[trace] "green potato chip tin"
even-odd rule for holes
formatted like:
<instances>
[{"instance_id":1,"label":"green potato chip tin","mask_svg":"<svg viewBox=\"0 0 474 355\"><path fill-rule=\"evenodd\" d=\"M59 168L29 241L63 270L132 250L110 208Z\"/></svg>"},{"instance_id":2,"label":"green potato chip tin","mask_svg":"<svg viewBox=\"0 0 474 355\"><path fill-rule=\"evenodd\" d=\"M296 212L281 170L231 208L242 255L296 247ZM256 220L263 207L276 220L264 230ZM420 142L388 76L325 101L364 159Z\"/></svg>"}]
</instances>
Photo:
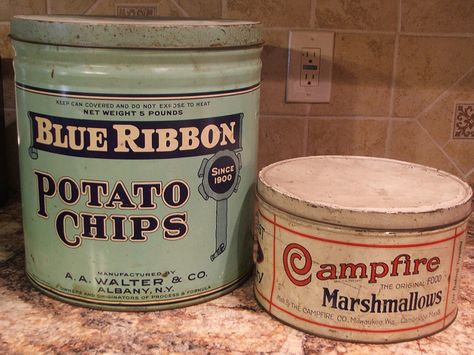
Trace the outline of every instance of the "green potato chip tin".
<instances>
[{"instance_id":1,"label":"green potato chip tin","mask_svg":"<svg viewBox=\"0 0 474 355\"><path fill-rule=\"evenodd\" d=\"M177 19L133 19L98 17L42 16L16 16L11 21L11 36L15 51L14 61L27 277L44 293L61 300L88 307L122 310L151 310L173 308L206 301L228 292L237 286L251 270L251 224L256 173L260 73L261 31L259 23L244 21Z\"/></svg>"}]
</instances>

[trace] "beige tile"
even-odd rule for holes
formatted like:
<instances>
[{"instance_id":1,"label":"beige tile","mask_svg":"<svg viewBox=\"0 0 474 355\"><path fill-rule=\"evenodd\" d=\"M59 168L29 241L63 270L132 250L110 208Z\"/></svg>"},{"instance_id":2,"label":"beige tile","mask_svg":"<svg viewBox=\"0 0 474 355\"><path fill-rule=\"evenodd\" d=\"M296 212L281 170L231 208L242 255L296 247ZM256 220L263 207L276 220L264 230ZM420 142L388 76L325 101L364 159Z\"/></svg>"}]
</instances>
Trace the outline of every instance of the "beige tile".
<instances>
[{"instance_id":1,"label":"beige tile","mask_svg":"<svg viewBox=\"0 0 474 355\"><path fill-rule=\"evenodd\" d=\"M3 79L3 101L5 109L15 109L15 96L14 77L13 68L11 59L2 59L1 68L2 66L2 71L1 75Z\"/></svg>"},{"instance_id":2,"label":"beige tile","mask_svg":"<svg viewBox=\"0 0 474 355\"><path fill-rule=\"evenodd\" d=\"M383 120L346 118L342 119L320 118L309 118L307 155L319 155L332 154L353 155L384 156L388 120Z\"/></svg>"},{"instance_id":3,"label":"beige tile","mask_svg":"<svg viewBox=\"0 0 474 355\"><path fill-rule=\"evenodd\" d=\"M474 38L401 36L398 58L394 107L396 117L413 117L417 115L442 93L449 88L466 73L474 64Z\"/></svg>"},{"instance_id":4,"label":"beige tile","mask_svg":"<svg viewBox=\"0 0 474 355\"><path fill-rule=\"evenodd\" d=\"M259 169L274 162L295 157L303 156L305 148L303 144L305 133L305 119L301 118L288 117L284 117L260 116L259 141L259 150L258 161Z\"/></svg>"},{"instance_id":5,"label":"beige tile","mask_svg":"<svg viewBox=\"0 0 474 355\"><path fill-rule=\"evenodd\" d=\"M279 0L227 0L226 12L223 14L225 18L237 19L254 20L260 21L264 26L287 27L309 27L310 23L310 0L299 0L295 1Z\"/></svg>"},{"instance_id":6,"label":"beige tile","mask_svg":"<svg viewBox=\"0 0 474 355\"><path fill-rule=\"evenodd\" d=\"M398 7L399 0L318 0L316 3L315 15L316 27L335 29L354 29L369 30L396 31L397 27Z\"/></svg>"},{"instance_id":7,"label":"beige tile","mask_svg":"<svg viewBox=\"0 0 474 355\"><path fill-rule=\"evenodd\" d=\"M119 0L98 0L97 3L92 6L87 13L93 15L116 15L116 9L117 5L123 4L127 5L131 5L135 4L136 6L145 5L152 5L156 6L157 11L156 15L161 16L184 16L184 13L178 8L174 5L172 1L168 0L125 0L127 1Z\"/></svg>"},{"instance_id":8,"label":"beige tile","mask_svg":"<svg viewBox=\"0 0 474 355\"><path fill-rule=\"evenodd\" d=\"M309 104L289 103L285 103L285 88L287 68L287 54L288 31L277 31L265 30L263 34L265 43L262 55L263 68L262 69L262 82L260 108L262 114L282 114L305 115L309 108Z\"/></svg>"},{"instance_id":9,"label":"beige tile","mask_svg":"<svg viewBox=\"0 0 474 355\"><path fill-rule=\"evenodd\" d=\"M461 102L470 102L474 103L474 71L473 71L444 95L428 110L420 115L418 119L422 125L441 146L445 144L448 140L452 138L452 134L455 104Z\"/></svg>"},{"instance_id":10,"label":"beige tile","mask_svg":"<svg viewBox=\"0 0 474 355\"><path fill-rule=\"evenodd\" d=\"M175 0L176 4L184 10L187 16L193 17L216 18L222 18L222 4L221 0Z\"/></svg>"},{"instance_id":11,"label":"beige tile","mask_svg":"<svg viewBox=\"0 0 474 355\"><path fill-rule=\"evenodd\" d=\"M0 21L9 21L12 16L15 15L46 14L46 0L2 0L0 3Z\"/></svg>"},{"instance_id":12,"label":"beige tile","mask_svg":"<svg viewBox=\"0 0 474 355\"><path fill-rule=\"evenodd\" d=\"M186 16L186 13L180 8L176 6L175 5L172 0L163 0L158 2L158 16L164 16L181 17Z\"/></svg>"},{"instance_id":13,"label":"beige tile","mask_svg":"<svg viewBox=\"0 0 474 355\"><path fill-rule=\"evenodd\" d=\"M393 121L391 141L388 157L390 158L412 162L429 166L449 172L459 176L460 174L458 170L432 141L427 133L414 121Z\"/></svg>"},{"instance_id":14,"label":"beige tile","mask_svg":"<svg viewBox=\"0 0 474 355\"><path fill-rule=\"evenodd\" d=\"M390 92L392 76L392 68L395 35L336 33L335 42L331 98L329 104L313 104L311 108L311 115L333 115L346 116L350 115L371 116L387 116L389 112Z\"/></svg>"},{"instance_id":15,"label":"beige tile","mask_svg":"<svg viewBox=\"0 0 474 355\"><path fill-rule=\"evenodd\" d=\"M455 140L450 140L444 147L446 152L456 163L461 169L464 173L468 173L470 171L474 168L474 139L457 139Z\"/></svg>"},{"instance_id":16,"label":"beige tile","mask_svg":"<svg viewBox=\"0 0 474 355\"><path fill-rule=\"evenodd\" d=\"M10 25L8 24L0 24L0 57L5 58L13 58L14 53L11 44L10 40L8 36L10 32Z\"/></svg>"},{"instance_id":17,"label":"beige tile","mask_svg":"<svg viewBox=\"0 0 474 355\"><path fill-rule=\"evenodd\" d=\"M470 184L470 185L474 190L474 170L472 173L465 177L465 181ZM474 221L473 219L473 223L474 225Z\"/></svg>"},{"instance_id":18,"label":"beige tile","mask_svg":"<svg viewBox=\"0 0 474 355\"><path fill-rule=\"evenodd\" d=\"M404 0L402 3L402 31L413 32L427 32L458 33L474 33L474 22L471 15L474 13L474 2L471 0Z\"/></svg>"},{"instance_id":19,"label":"beige tile","mask_svg":"<svg viewBox=\"0 0 474 355\"><path fill-rule=\"evenodd\" d=\"M99 0L98 3L91 8L90 14L105 15L116 15L116 4L147 5L155 5L157 9L157 16L169 16L184 17L182 16L199 17L218 18L222 16L221 0L201 0L197 1L187 0L125 0Z\"/></svg>"},{"instance_id":20,"label":"beige tile","mask_svg":"<svg viewBox=\"0 0 474 355\"><path fill-rule=\"evenodd\" d=\"M195 17L220 18L222 14L221 0L174 0L176 1L162 0L102 0L98 1L97 5L93 6L96 0L49 0L49 9L51 14L82 14L90 9L89 14L116 15L116 4L129 4L146 5L151 4L157 6L157 15L166 16L186 16Z\"/></svg>"},{"instance_id":21,"label":"beige tile","mask_svg":"<svg viewBox=\"0 0 474 355\"><path fill-rule=\"evenodd\" d=\"M97 0L49 0L48 5L48 14L84 14Z\"/></svg>"}]
</instances>

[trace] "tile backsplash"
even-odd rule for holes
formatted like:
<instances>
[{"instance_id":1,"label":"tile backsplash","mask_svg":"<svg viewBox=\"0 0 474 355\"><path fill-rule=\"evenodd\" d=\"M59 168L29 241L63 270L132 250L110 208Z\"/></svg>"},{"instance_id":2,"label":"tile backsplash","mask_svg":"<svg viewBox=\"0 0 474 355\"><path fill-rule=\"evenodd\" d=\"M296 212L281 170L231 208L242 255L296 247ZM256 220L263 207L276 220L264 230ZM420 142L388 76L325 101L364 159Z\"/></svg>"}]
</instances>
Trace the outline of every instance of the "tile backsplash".
<instances>
[{"instance_id":1,"label":"tile backsplash","mask_svg":"<svg viewBox=\"0 0 474 355\"><path fill-rule=\"evenodd\" d=\"M13 55L8 39L10 16L17 14L25 14L156 15L163 16L252 19L261 21L264 27L264 39L260 125L259 165L263 166L278 160L306 155L325 154L352 154L394 158L420 163L448 171L474 184L474 23L471 16L474 11L474 0L177 0L24 0L10 1L0 0L0 54L3 58L4 97L7 129L9 180L12 188L18 188L17 161L15 143L15 110L11 59ZM299 29L329 31L335 32L335 45L331 99L327 104L285 103L288 32Z\"/></svg>"},{"instance_id":2,"label":"tile backsplash","mask_svg":"<svg viewBox=\"0 0 474 355\"><path fill-rule=\"evenodd\" d=\"M455 107L453 133L452 139L474 139L474 102L469 103L457 103Z\"/></svg>"}]
</instances>

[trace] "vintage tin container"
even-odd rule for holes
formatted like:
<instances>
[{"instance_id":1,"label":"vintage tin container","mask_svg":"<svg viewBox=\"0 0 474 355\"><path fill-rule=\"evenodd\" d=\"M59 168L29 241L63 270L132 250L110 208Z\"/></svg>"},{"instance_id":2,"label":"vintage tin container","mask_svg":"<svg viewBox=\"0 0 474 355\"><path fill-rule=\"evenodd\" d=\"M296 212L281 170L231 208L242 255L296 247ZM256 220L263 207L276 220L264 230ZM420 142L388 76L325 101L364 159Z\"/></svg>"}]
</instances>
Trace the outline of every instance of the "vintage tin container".
<instances>
[{"instance_id":1,"label":"vintage tin container","mask_svg":"<svg viewBox=\"0 0 474 355\"><path fill-rule=\"evenodd\" d=\"M255 237L258 242L255 295L262 307L277 318L297 328L325 337L359 342L382 343L414 339L434 333L448 326L456 317L463 249L466 237L467 221L471 208L472 189L467 184L450 174L423 166L394 160L364 157L334 156L317 156L281 161L265 168L259 173Z\"/></svg>"},{"instance_id":2,"label":"vintage tin container","mask_svg":"<svg viewBox=\"0 0 474 355\"><path fill-rule=\"evenodd\" d=\"M171 308L205 301L231 291L251 270L251 195L255 185L260 73L261 31L258 23L245 21L156 19L144 20L92 17L17 16L11 22L11 34L16 55L14 61L15 72L27 275L36 286L49 295L71 303L105 309L141 310Z\"/></svg>"}]
</instances>

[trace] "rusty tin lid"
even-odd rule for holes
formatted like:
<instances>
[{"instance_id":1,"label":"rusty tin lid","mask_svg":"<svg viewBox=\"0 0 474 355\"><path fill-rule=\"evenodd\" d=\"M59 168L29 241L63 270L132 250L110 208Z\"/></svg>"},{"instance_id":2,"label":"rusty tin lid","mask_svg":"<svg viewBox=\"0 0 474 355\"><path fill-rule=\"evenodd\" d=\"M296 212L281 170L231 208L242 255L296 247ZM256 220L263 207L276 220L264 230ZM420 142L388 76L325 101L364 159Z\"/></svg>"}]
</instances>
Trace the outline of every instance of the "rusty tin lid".
<instances>
[{"instance_id":1,"label":"rusty tin lid","mask_svg":"<svg viewBox=\"0 0 474 355\"><path fill-rule=\"evenodd\" d=\"M259 22L231 20L220 20L181 18L132 18L85 16L46 15L44 16L15 16L11 21L11 37L16 40L46 44L86 47L107 48L150 48L173 49L213 48L221 48L255 46L262 44L261 27Z\"/></svg>"},{"instance_id":2,"label":"rusty tin lid","mask_svg":"<svg viewBox=\"0 0 474 355\"><path fill-rule=\"evenodd\" d=\"M288 213L311 220L349 227L390 230L411 229L428 229L456 223L468 217L471 212L471 200L473 192L469 185L451 174L421 165L389 159L353 156L314 156L280 161L260 170L257 191L266 202Z\"/></svg>"}]
</instances>

